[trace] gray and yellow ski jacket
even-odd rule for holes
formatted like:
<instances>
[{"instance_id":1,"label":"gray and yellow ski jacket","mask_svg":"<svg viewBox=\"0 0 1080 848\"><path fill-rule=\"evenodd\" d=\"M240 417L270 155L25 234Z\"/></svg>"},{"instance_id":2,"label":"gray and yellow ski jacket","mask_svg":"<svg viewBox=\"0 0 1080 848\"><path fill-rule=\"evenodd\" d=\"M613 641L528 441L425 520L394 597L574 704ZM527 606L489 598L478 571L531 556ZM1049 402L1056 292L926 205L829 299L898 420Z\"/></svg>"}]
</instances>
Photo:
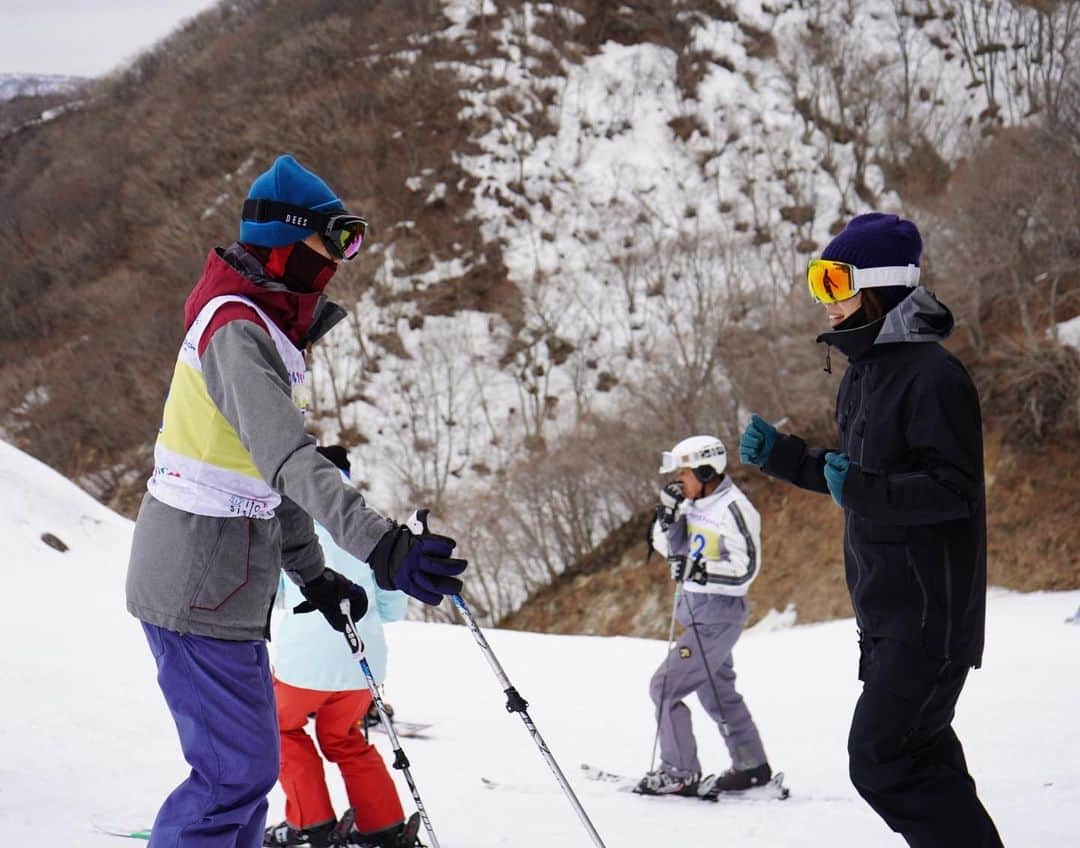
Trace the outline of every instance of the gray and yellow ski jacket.
<instances>
[{"instance_id":1,"label":"gray and yellow ski jacket","mask_svg":"<svg viewBox=\"0 0 1080 848\"><path fill-rule=\"evenodd\" d=\"M368 507L359 491L343 484L338 469L315 450L315 439L304 431L304 412L308 387L303 350L340 320L344 313L319 293L296 293L267 275L259 262L240 245L210 253L202 277L185 304L186 335L180 349L155 448L155 465L136 522L126 584L127 609L140 620L175 631L232 640L264 639L282 567L301 585L320 575L325 567L312 519L317 519L349 554L365 560L381 537L395 525Z\"/></svg>"}]
</instances>

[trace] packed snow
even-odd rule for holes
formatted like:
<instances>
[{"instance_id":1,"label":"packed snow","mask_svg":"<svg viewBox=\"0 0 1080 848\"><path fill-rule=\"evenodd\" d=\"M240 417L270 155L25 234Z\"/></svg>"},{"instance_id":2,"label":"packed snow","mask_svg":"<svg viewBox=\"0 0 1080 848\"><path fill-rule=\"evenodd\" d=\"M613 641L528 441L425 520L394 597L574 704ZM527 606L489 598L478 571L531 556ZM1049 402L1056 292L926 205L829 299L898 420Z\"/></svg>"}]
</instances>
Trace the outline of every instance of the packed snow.
<instances>
[{"instance_id":1,"label":"packed snow","mask_svg":"<svg viewBox=\"0 0 1080 848\"><path fill-rule=\"evenodd\" d=\"M174 728L156 684L154 664L137 622L125 612L123 583L132 524L106 509L51 469L0 442L0 530L6 543L9 593L0 625L4 711L0 729L0 834L5 844L101 848L125 843L94 830L93 821L148 827L163 796L186 775ZM644 799L580 777L581 762L634 776L648 768L654 729L646 685L666 646L653 640L549 635L489 630L489 641L513 683L529 701L531 715L609 848L714 845L753 848L901 845L856 795L846 777L846 729L858 691L854 626L851 620L792 627L790 611L747 633L735 650L740 687L753 711L774 767L784 771L792 793L790 800L707 804L688 799ZM401 719L433 723L430 738L402 740L440 842L447 848L567 848L591 843L518 718L505 712L503 693L466 627L409 621L389 625L390 669L386 693ZM956 725L984 800L1009 846L1080 845L1074 811L1080 808L1080 735L1075 730L1080 691L1080 627L1064 623L1080 602L1080 591L1024 594L993 590L989 601L986 667L974 673L959 704ZM693 703L702 759L713 770L728 765L719 734ZM270 798L271 822L282 818L284 800L277 789ZM332 795L344 807L340 779L331 774ZM65 553L41 541L45 533L69 547ZM413 807L405 783L395 772L406 809ZM377 734L377 744L389 758L387 739ZM482 777L502 785L487 789Z\"/></svg>"}]
</instances>

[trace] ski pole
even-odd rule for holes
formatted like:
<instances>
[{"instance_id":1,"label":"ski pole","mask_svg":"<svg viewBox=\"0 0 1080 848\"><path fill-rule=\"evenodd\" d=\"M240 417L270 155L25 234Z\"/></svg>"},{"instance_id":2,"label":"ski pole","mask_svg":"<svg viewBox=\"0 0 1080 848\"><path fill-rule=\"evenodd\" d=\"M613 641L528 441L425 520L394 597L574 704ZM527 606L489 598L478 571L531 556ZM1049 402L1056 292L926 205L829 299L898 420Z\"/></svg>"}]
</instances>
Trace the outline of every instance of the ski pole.
<instances>
[{"instance_id":1,"label":"ski pole","mask_svg":"<svg viewBox=\"0 0 1080 848\"><path fill-rule=\"evenodd\" d=\"M392 767L402 771L425 828L432 844L430 848L441 848L409 768L410 763L401 746L391 718L376 684L373 674L364 654L364 648L351 617L351 607L348 599L342 599L340 607L345 619L345 637L353 656L358 662L365 678L374 703L390 739L395 756Z\"/></svg>"},{"instance_id":2,"label":"ski pole","mask_svg":"<svg viewBox=\"0 0 1080 848\"><path fill-rule=\"evenodd\" d=\"M667 653L665 657L665 665L661 688L660 705L657 710L656 730L650 763L649 772L654 770L660 732L660 715L666 691L666 679L668 672L667 660L671 653L676 621L676 615L681 585L678 581L675 585L667 644Z\"/></svg>"},{"instance_id":3,"label":"ski pole","mask_svg":"<svg viewBox=\"0 0 1080 848\"><path fill-rule=\"evenodd\" d=\"M501 685L507 697L506 708L508 712L517 712L521 717L523 722L595 845L599 848L606 848L602 840L535 725L527 712L528 702L522 697L511 683L487 642L464 599L457 593L450 597L463 616L470 630Z\"/></svg>"}]
</instances>

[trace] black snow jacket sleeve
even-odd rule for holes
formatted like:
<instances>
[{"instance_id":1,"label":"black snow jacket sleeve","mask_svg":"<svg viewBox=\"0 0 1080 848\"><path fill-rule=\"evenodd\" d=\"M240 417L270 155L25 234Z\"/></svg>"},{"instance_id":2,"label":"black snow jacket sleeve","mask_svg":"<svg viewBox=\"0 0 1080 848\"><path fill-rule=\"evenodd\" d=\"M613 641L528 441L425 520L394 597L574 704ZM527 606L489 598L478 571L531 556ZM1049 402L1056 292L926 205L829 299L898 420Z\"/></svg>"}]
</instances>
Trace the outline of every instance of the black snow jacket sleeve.
<instances>
[{"instance_id":1,"label":"black snow jacket sleeve","mask_svg":"<svg viewBox=\"0 0 1080 848\"><path fill-rule=\"evenodd\" d=\"M905 471L876 473L853 464L845 481L842 504L866 520L906 526L937 524L971 516L981 499L980 414L976 390L969 376L957 360L947 357L935 363L935 367L918 372L908 387L900 407L901 426L908 454Z\"/></svg>"},{"instance_id":2,"label":"black snow jacket sleeve","mask_svg":"<svg viewBox=\"0 0 1080 848\"><path fill-rule=\"evenodd\" d=\"M787 481L807 490L829 494L824 475L824 456L830 449L811 448L799 437L780 433L762 469L766 474Z\"/></svg>"}]
</instances>

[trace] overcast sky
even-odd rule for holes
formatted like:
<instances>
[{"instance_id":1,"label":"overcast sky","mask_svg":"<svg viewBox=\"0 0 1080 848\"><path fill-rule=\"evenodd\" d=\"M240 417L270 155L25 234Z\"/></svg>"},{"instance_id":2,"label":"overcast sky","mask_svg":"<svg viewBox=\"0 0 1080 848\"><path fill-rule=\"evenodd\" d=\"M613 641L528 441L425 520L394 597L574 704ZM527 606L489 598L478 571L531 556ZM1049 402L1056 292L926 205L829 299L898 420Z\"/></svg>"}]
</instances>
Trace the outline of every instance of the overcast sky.
<instances>
[{"instance_id":1,"label":"overcast sky","mask_svg":"<svg viewBox=\"0 0 1080 848\"><path fill-rule=\"evenodd\" d=\"M0 0L0 73L47 73L98 76L130 59L172 31L180 22L215 4L217 0Z\"/></svg>"}]
</instances>

